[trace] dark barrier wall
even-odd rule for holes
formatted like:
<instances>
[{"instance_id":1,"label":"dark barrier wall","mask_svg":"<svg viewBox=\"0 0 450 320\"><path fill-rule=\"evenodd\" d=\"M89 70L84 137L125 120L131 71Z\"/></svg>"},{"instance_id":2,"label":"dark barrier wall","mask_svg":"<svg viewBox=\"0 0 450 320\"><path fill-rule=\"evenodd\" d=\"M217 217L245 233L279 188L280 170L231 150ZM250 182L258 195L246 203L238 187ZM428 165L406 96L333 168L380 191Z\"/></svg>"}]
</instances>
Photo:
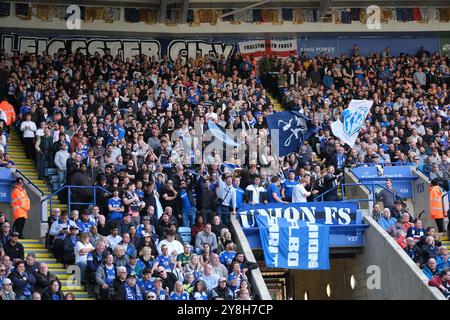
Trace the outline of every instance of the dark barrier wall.
<instances>
[{"instance_id":1,"label":"dark barrier wall","mask_svg":"<svg viewBox=\"0 0 450 320\"><path fill-rule=\"evenodd\" d=\"M47 49L51 54L62 48L74 51L78 48L92 53L96 51L103 53L105 48L109 48L114 55L121 51L127 57L131 57L137 54L156 55L167 55L173 59L180 53L183 57L190 56L195 57L196 53L207 54L224 54L228 56L239 49L239 41L262 39L259 37L245 38L245 35L240 35L234 38L189 39L185 38L154 38L150 36L135 36L129 35L122 37L115 34L103 34L97 36L75 35L55 35L48 32L28 34L24 33L12 34L0 28L1 39L0 48L8 52L15 51L39 53ZM370 51L379 52L390 46L392 55L397 55L403 52L409 54L416 54L420 46L424 46L429 52L440 51L439 33L416 33L407 35L394 33L392 34L376 34L364 35L350 34L339 34L309 35L299 34L288 39L296 38L298 51L306 51L309 56L315 55L323 52L335 56L345 53L351 54L354 44L359 46L360 54L367 55ZM446 42L448 37L441 38L441 42ZM273 39L284 39L279 37L273 37Z\"/></svg>"}]
</instances>

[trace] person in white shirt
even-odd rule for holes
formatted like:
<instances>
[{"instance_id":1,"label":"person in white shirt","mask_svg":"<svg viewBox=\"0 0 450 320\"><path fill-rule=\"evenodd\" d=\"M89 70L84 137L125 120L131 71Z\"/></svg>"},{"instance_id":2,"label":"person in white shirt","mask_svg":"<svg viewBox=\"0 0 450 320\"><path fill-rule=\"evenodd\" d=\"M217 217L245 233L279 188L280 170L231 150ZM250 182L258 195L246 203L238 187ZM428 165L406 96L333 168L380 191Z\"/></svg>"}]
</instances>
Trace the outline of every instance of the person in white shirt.
<instances>
[{"instance_id":1,"label":"person in white shirt","mask_svg":"<svg viewBox=\"0 0 450 320\"><path fill-rule=\"evenodd\" d=\"M176 240L175 239L175 233L172 231L168 231L167 236L167 238L159 242L157 249L159 254L162 255L162 251L161 248L164 244L165 245L167 246L169 250L168 250L171 255L176 257L177 256L182 253L183 253L183 245L180 241Z\"/></svg>"},{"instance_id":2,"label":"person in white shirt","mask_svg":"<svg viewBox=\"0 0 450 320\"><path fill-rule=\"evenodd\" d=\"M248 186L247 187L245 191L246 191L246 196L250 204L255 205L253 204L267 203L267 198L265 193L267 193L266 189L260 186L260 182L261 180L259 176L255 176L254 179L254 183Z\"/></svg>"},{"instance_id":3,"label":"person in white shirt","mask_svg":"<svg viewBox=\"0 0 450 320\"><path fill-rule=\"evenodd\" d=\"M122 237L118 235L119 231L117 226L114 226L111 230L111 234L108 236L106 238L109 249L110 247L113 251L117 245L122 241Z\"/></svg>"},{"instance_id":4,"label":"person in white shirt","mask_svg":"<svg viewBox=\"0 0 450 320\"><path fill-rule=\"evenodd\" d=\"M81 236L80 240L76 243L75 248L75 261L76 265L80 268L81 272L81 280L84 281L85 279L85 273L87 265L87 257L89 253L95 250L95 249L90 242L89 235L88 233L83 233Z\"/></svg>"},{"instance_id":5,"label":"person in white shirt","mask_svg":"<svg viewBox=\"0 0 450 320\"><path fill-rule=\"evenodd\" d=\"M35 160L35 156L34 149L35 151L34 144L35 132L37 131L36 124L32 121L31 120L31 114L27 114L26 117L25 122L24 120L21 124L20 129L23 133L23 141L25 148L26 158Z\"/></svg>"},{"instance_id":6,"label":"person in white shirt","mask_svg":"<svg viewBox=\"0 0 450 320\"><path fill-rule=\"evenodd\" d=\"M67 164L67 160L70 158L70 154L67 150L67 146L66 144L62 144L59 151L55 153L54 163L58 170L58 176L59 184L60 186L64 184L66 179Z\"/></svg>"},{"instance_id":7,"label":"person in white shirt","mask_svg":"<svg viewBox=\"0 0 450 320\"><path fill-rule=\"evenodd\" d=\"M317 194L319 192L318 190L314 190L310 192L306 190L306 186L310 184L311 177L309 174L305 174L302 179L300 184L296 185L293 190L292 203L302 203L307 202L307 198L311 195Z\"/></svg>"}]
</instances>

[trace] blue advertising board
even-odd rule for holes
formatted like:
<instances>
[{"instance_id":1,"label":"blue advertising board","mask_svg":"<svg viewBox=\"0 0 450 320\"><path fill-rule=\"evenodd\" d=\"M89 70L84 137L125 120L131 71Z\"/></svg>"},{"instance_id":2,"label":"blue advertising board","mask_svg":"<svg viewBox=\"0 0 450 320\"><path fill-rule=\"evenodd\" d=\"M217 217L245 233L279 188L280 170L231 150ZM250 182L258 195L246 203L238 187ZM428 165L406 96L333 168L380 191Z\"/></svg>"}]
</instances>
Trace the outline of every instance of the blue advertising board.
<instances>
[{"instance_id":1,"label":"blue advertising board","mask_svg":"<svg viewBox=\"0 0 450 320\"><path fill-rule=\"evenodd\" d=\"M258 215L256 218L259 229L263 252L264 252L265 263L267 267L278 268L313 270L329 270L329 226L321 224L315 224L299 220L289 220L284 218L270 217Z\"/></svg>"},{"instance_id":2,"label":"blue advertising board","mask_svg":"<svg viewBox=\"0 0 450 320\"><path fill-rule=\"evenodd\" d=\"M0 168L0 202L3 203L10 203L11 201L11 190L13 183L15 179L10 169L6 168Z\"/></svg>"},{"instance_id":3,"label":"blue advertising board","mask_svg":"<svg viewBox=\"0 0 450 320\"><path fill-rule=\"evenodd\" d=\"M418 178L412 174L412 166L384 166L382 172L378 170L376 166L369 166L367 167L357 167L351 169L352 173L358 178L361 183L371 183L378 184L382 186L386 186L386 179L392 179L393 188L397 191L399 196L403 198L413 198L413 181ZM376 192L382 188L378 186L375 186Z\"/></svg>"},{"instance_id":4,"label":"blue advertising board","mask_svg":"<svg viewBox=\"0 0 450 320\"><path fill-rule=\"evenodd\" d=\"M326 225L330 227L329 235L329 244L331 248L338 247L359 247L364 245L364 240L363 233L367 225L363 225L361 212L357 209L357 203L347 202L310 202L306 203L296 203L280 204L276 203L252 205L246 204L238 211L238 218L249 243L252 248L262 248L259 227L256 220L256 216L261 216L283 218L290 220L307 222Z\"/></svg>"}]
</instances>

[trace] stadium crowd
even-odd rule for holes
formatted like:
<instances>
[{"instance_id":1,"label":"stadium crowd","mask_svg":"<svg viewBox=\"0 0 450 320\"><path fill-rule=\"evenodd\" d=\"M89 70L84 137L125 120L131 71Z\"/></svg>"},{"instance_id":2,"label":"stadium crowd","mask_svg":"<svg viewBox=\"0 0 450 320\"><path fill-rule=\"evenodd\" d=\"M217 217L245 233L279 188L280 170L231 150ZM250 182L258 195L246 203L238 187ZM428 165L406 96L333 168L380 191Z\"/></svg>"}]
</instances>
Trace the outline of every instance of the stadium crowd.
<instances>
[{"instance_id":1,"label":"stadium crowd","mask_svg":"<svg viewBox=\"0 0 450 320\"><path fill-rule=\"evenodd\" d=\"M259 60L237 54L228 59L224 56L200 56L183 62L182 57L172 62L165 56L159 59L142 55L125 61L109 54L85 56L80 52L36 55L2 52L0 66L5 84L6 98L16 108L18 120L13 127L22 137L27 157L35 160L40 177L45 177L47 168L56 167L60 186L64 184L87 187L73 192L75 202L89 202L96 191L96 206L76 205L71 213L55 208L49 220L48 246L61 262L80 266L83 282L101 299L143 300L234 299L254 299L247 277L248 270L257 267L256 263L248 262L233 241L229 219L244 203L299 202L312 201L318 194L328 191L323 200L339 200L337 186L341 180L344 168L360 165L412 163L446 189L450 173L448 90L450 75L447 58L420 48L416 55L392 55L389 49L362 57L356 45L353 51L335 58L324 54L311 58L293 53L288 57L265 56ZM227 129L242 129L242 140L249 146L255 143L248 134L257 130L257 145L267 136L266 116L276 112L266 90L272 91L286 109L299 111L311 119L317 130L297 152L280 158L266 145L256 161L238 158L236 148L230 158L217 149L199 156L207 144L199 138L207 129L209 120ZM62 299L60 282L46 271L46 264L37 265L30 253L25 261L18 237L8 229L8 221L2 224L2 299L31 299L39 294L46 299ZM446 266L447 260L432 260L442 255L433 229L423 230L418 219L413 226L407 213L396 213L402 218L394 222L390 215L403 204L400 200L377 209L381 219L387 220L386 229L405 241L398 241L427 274L433 276ZM349 148L333 136L329 125L340 115L350 99L373 99L374 104L354 148ZM104 188L92 191L93 184Z\"/></svg>"}]
</instances>

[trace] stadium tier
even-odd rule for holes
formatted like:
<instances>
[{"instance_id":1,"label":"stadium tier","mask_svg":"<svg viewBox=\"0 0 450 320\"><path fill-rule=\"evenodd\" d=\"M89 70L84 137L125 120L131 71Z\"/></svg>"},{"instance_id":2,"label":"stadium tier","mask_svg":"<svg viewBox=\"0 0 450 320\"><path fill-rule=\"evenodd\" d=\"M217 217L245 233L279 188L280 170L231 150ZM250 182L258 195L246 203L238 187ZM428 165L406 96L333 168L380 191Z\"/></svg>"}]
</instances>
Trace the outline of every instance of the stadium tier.
<instances>
[{"instance_id":1,"label":"stadium tier","mask_svg":"<svg viewBox=\"0 0 450 320\"><path fill-rule=\"evenodd\" d=\"M446 300L450 295L449 219L450 145L450 9L445 1L435 1L426 8L417 0L403 7L368 1L353 2L329 1L244 1L143 1L139 8L130 0L105 3L93 0L67 6L63 4L0 2L0 300L212 300L393 299Z\"/></svg>"}]
</instances>

